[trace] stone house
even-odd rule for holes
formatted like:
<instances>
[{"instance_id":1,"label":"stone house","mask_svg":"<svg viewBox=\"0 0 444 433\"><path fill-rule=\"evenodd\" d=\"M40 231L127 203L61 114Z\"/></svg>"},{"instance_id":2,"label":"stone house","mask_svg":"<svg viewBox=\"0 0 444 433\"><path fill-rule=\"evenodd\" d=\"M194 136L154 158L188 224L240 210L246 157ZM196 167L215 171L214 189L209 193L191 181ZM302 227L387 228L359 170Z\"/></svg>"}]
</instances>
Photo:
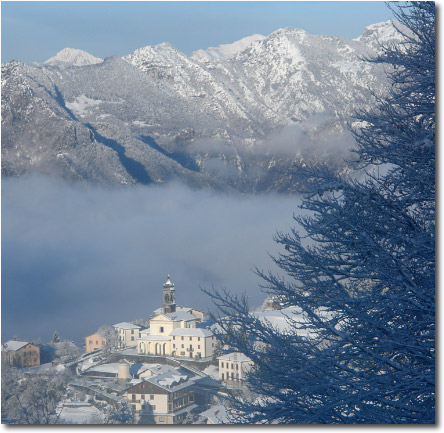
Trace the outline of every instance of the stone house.
<instances>
[{"instance_id":1,"label":"stone house","mask_svg":"<svg viewBox=\"0 0 444 433\"><path fill-rule=\"evenodd\" d=\"M2 345L2 360L6 361L9 365L17 367L31 367L40 365L40 347L32 343L19 341L10 340Z\"/></svg>"}]
</instances>

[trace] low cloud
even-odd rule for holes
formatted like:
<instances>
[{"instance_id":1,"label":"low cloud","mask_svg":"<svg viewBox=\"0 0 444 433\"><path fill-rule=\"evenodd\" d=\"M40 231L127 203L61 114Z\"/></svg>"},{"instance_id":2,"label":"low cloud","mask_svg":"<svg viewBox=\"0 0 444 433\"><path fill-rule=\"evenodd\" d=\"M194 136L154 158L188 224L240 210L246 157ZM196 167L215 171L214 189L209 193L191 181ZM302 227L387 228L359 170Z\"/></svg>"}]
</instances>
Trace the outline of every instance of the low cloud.
<instances>
[{"instance_id":1,"label":"low cloud","mask_svg":"<svg viewBox=\"0 0 444 433\"><path fill-rule=\"evenodd\" d=\"M56 329L62 337L81 342L83 337L95 331L99 325L148 317L153 310L161 306L161 288L169 272L176 285L177 303L207 310L215 308L198 287L226 287L234 292L247 292L252 305L259 305L265 296L258 288L260 280L251 270L255 265L266 270L275 269L267 253L277 254L278 248L272 238L277 230L288 231L294 224L292 217L299 203L298 198L273 194L253 196L218 194L204 190L194 191L180 185L157 187L138 186L125 189L107 189L79 184L67 184L58 179L41 176L4 179L2 184L2 340L14 337L48 340Z\"/></svg>"},{"instance_id":2,"label":"low cloud","mask_svg":"<svg viewBox=\"0 0 444 433\"><path fill-rule=\"evenodd\" d=\"M280 155L292 157L299 156L312 158L313 157L327 160L332 159L342 159L351 157L349 150L355 146L355 142L350 132L341 125L338 120L327 113L320 113L311 117L303 122L291 124L280 129L271 134L265 139L259 142L254 148L255 153L273 156Z\"/></svg>"}]
</instances>

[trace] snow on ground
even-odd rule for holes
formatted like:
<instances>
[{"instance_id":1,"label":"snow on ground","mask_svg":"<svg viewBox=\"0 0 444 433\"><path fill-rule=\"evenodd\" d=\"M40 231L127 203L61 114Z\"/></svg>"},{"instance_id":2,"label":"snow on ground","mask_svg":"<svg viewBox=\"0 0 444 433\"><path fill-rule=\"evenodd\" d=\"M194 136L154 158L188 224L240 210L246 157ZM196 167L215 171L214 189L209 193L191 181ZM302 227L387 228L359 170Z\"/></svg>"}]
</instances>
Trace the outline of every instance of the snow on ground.
<instances>
[{"instance_id":1,"label":"snow on ground","mask_svg":"<svg viewBox=\"0 0 444 433\"><path fill-rule=\"evenodd\" d=\"M103 423L104 417L102 413L95 407L85 403L65 403L70 406L64 406L61 412L60 417L60 422L68 424L98 424Z\"/></svg>"},{"instance_id":2,"label":"snow on ground","mask_svg":"<svg viewBox=\"0 0 444 433\"><path fill-rule=\"evenodd\" d=\"M263 322L267 322L269 323L283 333L294 332L295 330L295 324L291 321L303 321L302 312L301 308L295 307L290 307L280 310L273 310L256 312L250 313L255 317L256 317ZM301 330L297 333L300 335L308 335L308 330Z\"/></svg>"},{"instance_id":3,"label":"snow on ground","mask_svg":"<svg viewBox=\"0 0 444 433\"><path fill-rule=\"evenodd\" d=\"M204 369L203 372L204 373L213 378L217 380L219 380L219 375L218 368L214 365L210 365Z\"/></svg>"},{"instance_id":4,"label":"snow on ground","mask_svg":"<svg viewBox=\"0 0 444 433\"><path fill-rule=\"evenodd\" d=\"M111 363L107 364L103 364L99 365L93 367L88 370L90 372L112 373L117 374L118 372L118 363Z\"/></svg>"},{"instance_id":5,"label":"snow on ground","mask_svg":"<svg viewBox=\"0 0 444 433\"><path fill-rule=\"evenodd\" d=\"M89 110L100 105L105 101L91 99L84 95L78 97L72 102L66 102L67 108L71 110L75 115L79 116L83 116L87 115Z\"/></svg>"}]
</instances>

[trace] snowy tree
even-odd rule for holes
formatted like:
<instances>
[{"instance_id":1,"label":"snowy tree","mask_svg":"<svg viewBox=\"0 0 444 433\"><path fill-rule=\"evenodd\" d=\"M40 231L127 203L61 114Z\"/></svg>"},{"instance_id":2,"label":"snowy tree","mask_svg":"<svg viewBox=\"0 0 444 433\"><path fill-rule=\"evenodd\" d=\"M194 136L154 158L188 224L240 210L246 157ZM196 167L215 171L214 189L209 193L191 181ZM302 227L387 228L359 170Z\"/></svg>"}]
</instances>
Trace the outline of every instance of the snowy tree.
<instances>
[{"instance_id":1,"label":"snowy tree","mask_svg":"<svg viewBox=\"0 0 444 433\"><path fill-rule=\"evenodd\" d=\"M310 182L312 189L305 197L301 207L307 214L294 217L299 226L287 234L279 233L275 238L284 251L273 259L283 272L279 275L257 271L264 280L263 289L267 294L279 296L284 306L298 306L300 317L290 320L293 332L282 333L268 325L249 312L246 298L215 290L210 293L225 318L219 322L226 333L225 340L234 348L251 358L256 365L248 376L246 385L255 398L233 397L233 407L241 413L234 421L254 423L435 423L435 70L435 7L433 2L399 3L395 12L397 18L409 30L402 45L387 48L374 62L386 63L391 86L389 94L378 98L377 107L357 115L361 129L355 130L357 165L355 173L339 176L321 164L308 167L303 174Z\"/></svg>"},{"instance_id":2,"label":"snowy tree","mask_svg":"<svg viewBox=\"0 0 444 433\"><path fill-rule=\"evenodd\" d=\"M115 407L112 405L108 405L105 415L105 419L104 424L135 424L135 418L134 411L131 405L127 401L123 400Z\"/></svg>"},{"instance_id":3,"label":"snowy tree","mask_svg":"<svg viewBox=\"0 0 444 433\"><path fill-rule=\"evenodd\" d=\"M98 330L97 333L104 338L106 342L104 347L103 348L104 353L108 353L114 348L117 346L118 338L117 332L116 332L115 328L109 325L101 325Z\"/></svg>"},{"instance_id":4,"label":"snowy tree","mask_svg":"<svg viewBox=\"0 0 444 433\"><path fill-rule=\"evenodd\" d=\"M56 332L58 331L54 331L54 333L52 339L52 343L58 343L62 340L61 339L58 333Z\"/></svg>"},{"instance_id":5,"label":"snowy tree","mask_svg":"<svg viewBox=\"0 0 444 433\"><path fill-rule=\"evenodd\" d=\"M58 405L65 395L66 391L66 376L61 374L33 375L25 375L11 369L2 367L2 416L3 422L10 424L58 424L61 411Z\"/></svg>"},{"instance_id":6,"label":"snowy tree","mask_svg":"<svg viewBox=\"0 0 444 433\"><path fill-rule=\"evenodd\" d=\"M60 358L65 359L73 358L80 355L83 351L77 346L76 346L74 342L67 340L61 340L60 342L54 343L52 344L55 350L55 353L56 357Z\"/></svg>"}]
</instances>

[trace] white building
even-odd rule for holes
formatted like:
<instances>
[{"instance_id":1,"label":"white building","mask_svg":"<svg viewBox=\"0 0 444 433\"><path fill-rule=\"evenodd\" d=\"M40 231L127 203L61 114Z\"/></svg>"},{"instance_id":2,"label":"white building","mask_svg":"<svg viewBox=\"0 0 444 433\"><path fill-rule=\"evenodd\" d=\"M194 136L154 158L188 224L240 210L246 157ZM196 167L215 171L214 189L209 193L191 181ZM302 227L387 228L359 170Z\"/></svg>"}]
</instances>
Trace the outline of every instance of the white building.
<instances>
[{"instance_id":1,"label":"white building","mask_svg":"<svg viewBox=\"0 0 444 433\"><path fill-rule=\"evenodd\" d=\"M171 343L171 352L173 356L206 358L212 356L216 342L216 338L210 330L201 328L176 328L170 333Z\"/></svg>"},{"instance_id":2,"label":"white building","mask_svg":"<svg viewBox=\"0 0 444 433\"><path fill-rule=\"evenodd\" d=\"M232 352L218 357L219 363L219 380L228 383L237 383L241 381L246 379L246 375L251 369L254 364L247 356L239 352Z\"/></svg>"},{"instance_id":3,"label":"white building","mask_svg":"<svg viewBox=\"0 0 444 433\"><path fill-rule=\"evenodd\" d=\"M113 325L117 333L118 337L118 348L131 347L137 347L137 341L140 336L140 331L141 327L127 322L123 322Z\"/></svg>"},{"instance_id":4,"label":"white building","mask_svg":"<svg viewBox=\"0 0 444 433\"><path fill-rule=\"evenodd\" d=\"M150 326L149 330L143 330L137 341L137 350L139 354L196 358L203 358L212 356L216 340L214 334L208 329L197 328L197 323L203 319L203 313L189 308L181 307L176 308L175 299L175 285L171 282L169 274L167 280L163 287L163 306L162 310L155 310L158 314L154 317L150 319Z\"/></svg>"}]
</instances>

